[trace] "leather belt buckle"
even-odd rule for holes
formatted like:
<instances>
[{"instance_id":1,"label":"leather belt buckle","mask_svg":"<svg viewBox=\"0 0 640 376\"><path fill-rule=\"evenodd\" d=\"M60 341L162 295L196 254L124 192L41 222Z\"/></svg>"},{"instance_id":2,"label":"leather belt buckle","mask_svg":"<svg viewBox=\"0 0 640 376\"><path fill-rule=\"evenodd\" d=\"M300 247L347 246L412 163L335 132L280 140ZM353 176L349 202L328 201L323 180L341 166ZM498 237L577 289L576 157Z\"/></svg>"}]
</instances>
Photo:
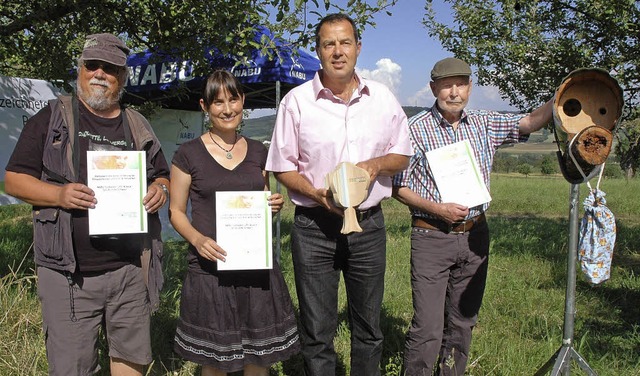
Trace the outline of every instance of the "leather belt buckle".
<instances>
[{"instance_id":1,"label":"leather belt buckle","mask_svg":"<svg viewBox=\"0 0 640 376\"><path fill-rule=\"evenodd\" d=\"M380 210L382 208L378 205L375 206L365 210L356 210L356 215L358 222L361 222L369 218L374 214Z\"/></svg>"},{"instance_id":2,"label":"leather belt buckle","mask_svg":"<svg viewBox=\"0 0 640 376\"><path fill-rule=\"evenodd\" d=\"M445 223L440 221L419 217L412 217L412 226L420 229L426 232L431 231L436 231L447 232L448 228Z\"/></svg>"},{"instance_id":3,"label":"leather belt buckle","mask_svg":"<svg viewBox=\"0 0 640 376\"><path fill-rule=\"evenodd\" d=\"M457 234L461 234L466 232L470 230L474 223L472 219L471 220L467 220L462 222L455 222L450 225L448 231L448 233Z\"/></svg>"},{"instance_id":4,"label":"leather belt buckle","mask_svg":"<svg viewBox=\"0 0 640 376\"><path fill-rule=\"evenodd\" d=\"M413 216L412 222L412 226L423 229L426 231L431 230L435 230L450 234L462 234L470 231L475 226L480 224L486 220L484 213L465 221L457 222L451 224L447 224L443 221L432 219Z\"/></svg>"},{"instance_id":5,"label":"leather belt buckle","mask_svg":"<svg viewBox=\"0 0 640 376\"><path fill-rule=\"evenodd\" d=\"M469 231L477 224L482 223L485 219L484 213L482 213L475 217L465 221L452 223L449 229L449 233L457 234L461 234Z\"/></svg>"}]
</instances>

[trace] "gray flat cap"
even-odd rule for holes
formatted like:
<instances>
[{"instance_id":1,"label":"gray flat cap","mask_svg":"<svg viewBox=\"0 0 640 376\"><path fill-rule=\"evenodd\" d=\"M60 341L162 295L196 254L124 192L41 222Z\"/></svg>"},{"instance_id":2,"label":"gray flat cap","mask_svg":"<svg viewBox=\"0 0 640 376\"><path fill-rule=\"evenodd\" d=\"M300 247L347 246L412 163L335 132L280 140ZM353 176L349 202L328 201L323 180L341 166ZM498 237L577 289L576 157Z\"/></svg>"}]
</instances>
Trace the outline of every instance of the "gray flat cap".
<instances>
[{"instance_id":1,"label":"gray flat cap","mask_svg":"<svg viewBox=\"0 0 640 376\"><path fill-rule=\"evenodd\" d=\"M470 67L467 63L462 60L453 57L449 57L441 60L436 63L433 68L431 72L431 80L435 81L436 80L442 78L456 76L470 76L472 72Z\"/></svg>"}]
</instances>

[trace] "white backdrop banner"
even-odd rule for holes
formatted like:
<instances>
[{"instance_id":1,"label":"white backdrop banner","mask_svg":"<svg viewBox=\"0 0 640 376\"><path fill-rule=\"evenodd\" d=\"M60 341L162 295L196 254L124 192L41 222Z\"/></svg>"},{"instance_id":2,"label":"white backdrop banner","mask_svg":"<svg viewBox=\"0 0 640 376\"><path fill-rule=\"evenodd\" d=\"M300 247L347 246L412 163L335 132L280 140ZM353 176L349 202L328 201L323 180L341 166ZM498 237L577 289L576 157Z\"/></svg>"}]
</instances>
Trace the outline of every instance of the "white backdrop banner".
<instances>
[{"instance_id":1,"label":"white backdrop banner","mask_svg":"<svg viewBox=\"0 0 640 376\"><path fill-rule=\"evenodd\" d=\"M5 170L8 161L24 126L29 118L48 105L48 100L56 98L62 91L50 83L42 80L29 79L0 76L0 182L4 183ZM171 165L172 158L179 145L200 136L203 132L203 113L199 111L191 111L160 109L148 118L155 132L161 143L167 162ZM167 205L160 212L160 216L163 226L163 238L175 238L180 237L169 223ZM4 184L0 186L0 205L4 205L20 203L17 199L4 193Z\"/></svg>"},{"instance_id":2,"label":"white backdrop banner","mask_svg":"<svg viewBox=\"0 0 640 376\"><path fill-rule=\"evenodd\" d=\"M56 98L62 91L49 82L40 80L0 76L0 182L4 183L5 168L12 153L23 127L29 118L48 105L48 100ZM170 165L174 153L180 144L198 137L203 133L203 113L199 111L191 111L160 109L148 118L157 136L161 142L167 161ZM0 188L0 205L18 203L16 199L7 195Z\"/></svg>"},{"instance_id":3,"label":"white backdrop banner","mask_svg":"<svg viewBox=\"0 0 640 376\"><path fill-rule=\"evenodd\" d=\"M28 119L40 110L47 106L48 100L56 98L55 97L62 91L47 81L30 79L0 76L0 181L4 182L5 167L18 139L24 125ZM16 200L0 191L0 205L18 202Z\"/></svg>"}]
</instances>

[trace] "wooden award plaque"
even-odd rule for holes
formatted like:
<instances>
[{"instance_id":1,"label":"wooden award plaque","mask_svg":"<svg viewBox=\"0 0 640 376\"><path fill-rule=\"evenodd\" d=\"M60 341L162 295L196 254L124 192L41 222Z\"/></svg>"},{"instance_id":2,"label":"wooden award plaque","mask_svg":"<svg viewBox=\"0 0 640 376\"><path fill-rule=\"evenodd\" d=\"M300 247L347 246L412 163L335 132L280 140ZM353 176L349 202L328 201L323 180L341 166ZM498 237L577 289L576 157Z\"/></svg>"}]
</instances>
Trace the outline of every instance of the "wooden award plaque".
<instances>
[{"instance_id":1,"label":"wooden award plaque","mask_svg":"<svg viewBox=\"0 0 640 376\"><path fill-rule=\"evenodd\" d=\"M367 171L349 162L342 162L331 172L326 175L325 182L328 189L332 192L335 203L339 206L345 208L343 224L341 231L342 234L348 234L352 232L362 232L362 228L358 224L355 208L367 198L370 181L370 177Z\"/></svg>"}]
</instances>

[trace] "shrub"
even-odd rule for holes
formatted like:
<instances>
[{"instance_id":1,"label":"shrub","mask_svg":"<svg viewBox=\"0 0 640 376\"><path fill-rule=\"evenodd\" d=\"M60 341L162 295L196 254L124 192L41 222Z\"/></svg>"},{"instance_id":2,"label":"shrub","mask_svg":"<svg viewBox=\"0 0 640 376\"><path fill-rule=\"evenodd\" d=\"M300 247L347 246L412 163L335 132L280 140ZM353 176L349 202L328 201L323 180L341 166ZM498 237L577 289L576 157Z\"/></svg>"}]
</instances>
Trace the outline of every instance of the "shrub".
<instances>
[{"instance_id":1,"label":"shrub","mask_svg":"<svg viewBox=\"0 0 640 376\"><path fill-rule=\"evenodd\" d=\"M517 172L526 176L530 175L532 171L532 166L528 164L519 164L517 168Z\"/></svg>"}]
</instances>

